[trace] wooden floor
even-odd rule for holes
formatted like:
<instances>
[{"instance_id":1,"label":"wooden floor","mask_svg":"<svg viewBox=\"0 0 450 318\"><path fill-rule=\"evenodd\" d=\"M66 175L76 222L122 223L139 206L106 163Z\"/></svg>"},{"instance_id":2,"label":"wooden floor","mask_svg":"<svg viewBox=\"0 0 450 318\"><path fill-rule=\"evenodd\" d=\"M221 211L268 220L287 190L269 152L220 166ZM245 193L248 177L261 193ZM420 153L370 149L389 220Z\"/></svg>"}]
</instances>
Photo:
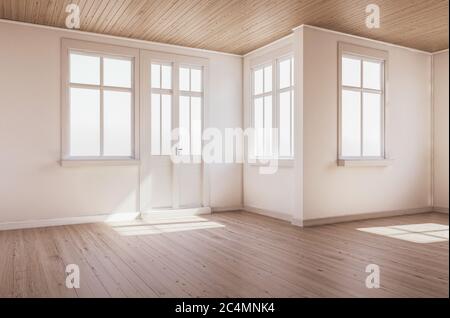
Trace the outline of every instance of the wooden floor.
<instances>
[{"instance_id":1,"label":"wooden floor","mask_svg":"<svg viewBox=\"0 0 450 318\"><path fill-rule=\"evenodd\" d=\"M285 222L245 212L226 212L207 216L177 217L173 218L161 217L146 221L116 224L91 224L8 231L0 231L0 297L7 297L449 297L449 239L433 243L416 243L357 230L361 228L411 224L434 223L448 225L448 215L433 213L354 222L300 229ZM381 286L378 290L365 288L365 267L371 263L379 265L381 270ZM73 263L79 265L81 276L79 289L67 289L65 285L65 266Z\"/></svg>"}]
</instances>

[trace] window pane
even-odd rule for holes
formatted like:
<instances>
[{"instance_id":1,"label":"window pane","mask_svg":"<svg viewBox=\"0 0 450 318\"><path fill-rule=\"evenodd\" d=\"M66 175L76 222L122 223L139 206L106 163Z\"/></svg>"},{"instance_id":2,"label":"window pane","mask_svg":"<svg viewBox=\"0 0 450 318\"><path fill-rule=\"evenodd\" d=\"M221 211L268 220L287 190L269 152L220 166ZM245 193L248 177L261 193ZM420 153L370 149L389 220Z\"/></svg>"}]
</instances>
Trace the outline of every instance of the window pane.
<instances>
[{"instance_id":1,"label":"window pane","mask_svg":"<svg viewBox=\"0 0 450 318\"><path fill-rule=\"evenodd\" d=\"M99 90L86 89L70 88L70 156L100 156L100 95Z\"/></svg>"},{"instance_id":2,"label":"window pane","mask_svg":"<svg viewBox=\"0 0 450 318\"><path fill-rule=\"evenodd\" d=\"M291 81L291 72L290 59L282 61L279 64L279 88L282 89L291 86L290 79Z\"/></svg>"},{"instance_id":3,"label":"window pane","mask_svg":"<svg viewBox=\"0 0 450 318\"><path fill-rule=\"evenodd\" d=\"M132 156L132 146L131 142L132 132L132 118L131 93L127 92L104 91L104 156Z\"/></svg>"},{"instance_id":4,"label":"window pane","mask_svg":"<svg viewBox=\"0 0 450 318\"><path fill-rule=\"evenodd\" d=\"M272 91L272 66L268 66L264 68L264 93Z\"/></svg>"},{"instance_id":5,"label":"window pane","mask_svg":"<svg viewBox=\"0 0 450 318\"><path fill-rule=\"evenodd\" d=\"M291 116L291 93L289 90L288 92L284 92L280 94L279 99L280 106L279 139L279 155L285 157L291 156L291 121L292 123Z\"/></svg>"},{"instance_id":6,"label":"window pane","mask_svg":"<svg viewBox=\"0 0 450 318\"><path fill-rule=\"evenodd\" d=\"M346 157L357 156L361 156L361 96L359 92L357 92L346 90L342 90L342 117L341 122L342 144L341 146L342 156Z\"/></svg>"},{"instance_id":7,"label":"window pane","mask_svg":"<svg viewBox=\"0 0 450 318\"><path fill-rule=\"evenodd\" d=\"M202 143L202 122L201 101L201 97L191 97L191 135L192 155L201 155Z\"/></svg>"},{"instance_id":8,"label":"window pane","mask_svg":"<svg viewBox=\"0 0 450 318\"><path fill-rule=\"evenodd\" d=\"M190 97L186 96L180 96L179 111L179 148L181 148L181 154L186 155L190 155Z\"/></svg>"},{"instance_id":9,"label":"window pane","mask_svg":"<svg viewBox=\"0 0 450 318\"><path fill-rule=\"evenodd\" d=\"M381 157L381 127L382 123L381 104L381 94L365 93L363 95L363 156L374 156Z\"/></svg>"},{"instance_id":10,"label":"window pane","mask_svg":"<svg viewBox=\"0 0 450 318\"><path fill-rule=\"evenodd\" d=\"M263 98L261 97L254 100L254 117L255 139L255 155L258 156L262 156L264 153L264 136L263 138L264 131L263 126L264 128L263 119L264 121L263 104Z\"/></svg>"},{"instance_id":11,"label":"window pane","mask_svg":"<svg viewBox=\"0 0 450 318\"><path fill-rule=\"evenodd\" d=\"M264 156L271 156L272 154L272 125L273 127L272 120L272 96L267 96L265 97L264 98Z\"/></svg>"},{"instance_id":12,"label":"window pane","mask_svg":"<svg viewBox=\"0 0 450 318\"><path fill-rule=\"evenodd\" d=\"M254 71L254 94L257 95L263 93L263 70L261 69Z\"/></svg>"},{"instance_id":13,"label":"window pane","mask_svg":"<svg viewBox=\"0 0 450 318\"><path fill-rule=\"evenodd\" d=\"M202 90L202 71L198 69L191 69L191 91L197 92L201 92Z\"/></svg>"},{"instance_id":14,"label":"window pane","mask_svg":"<svg viewBox=\"0 0 450 318\"><path fill-rule=\"evenodd\" d=\"M161 69L162 73L162 82L161 84L163 89L171 89L172 87L172 67L169 65L162 65Z\"/></svg>"},{"instance_id":15,"label":"window pane","mask_svg":"<svg viewBox=\"0 0 450 318\"><path fill-rule=\"evenodd\" d=\"M172 100L172 95L162 95L161 119L162 149L162 155L171 155L171 132L172 126L171 122L172 118L171 116Z\"/></svg>"},{"instance_id":16,"label":"window pane","mask_svg":"<svg viewBox=\"0 0 450 318\"><path fill-rule=\"evenodd\" d=\"M161 137L160 132L160 117L161 119L160 110L160 94L152 94L151 109L151 151L152 155L161 155L161 148L160 141Z\"/></svg>"},{"instance_id":17,"label":"window pane","mask_svg":"<svg viewBox=\"0 0 450 318\"><path fill-rule=\"evenodd\" d=\"M365 61L363 61L363 82L364 88L375 89L380 90L381 88L381 68L382 64L377 62Z\"/></svg>"},{"instance_id":18,"label":"window pane","mask_svg":"<svg viewBox=\"0 0 450 318\"><path fill-rule=\"evenodd\" d=\"M100 58L95 56L91 56L79 54L71 53L70 56L70 83L77 83L84 84L99 85L100 83Z\"/></svg>"},{"instance_id":19,"label":"window pane","mask_svg":"<svg viewBox=\"0 0 450 318\"><path fill-rule=\"evenodd\" d=\"M180 78L179 79L179 89L183 91L189 91L190 89L190 80L189 69L187 68L180 68L179 73Z\"/></svg>"},{"instance_id":20,"label":"window pane","mask_svg":"<svg viewBox=\"0 0 450 318\"><path fill-rule=\"evenodd\" d=\"M161 66L158 64L152 64L151 67L151 76L152 88L161 88L161 82L160 84L161 76Z\"/></svg>"},{"instance_id":21,"label":"window pane","mask_svg":"<svg viewBox=\"0 0 450 318\"><path fill-rule=\"evenodd\" d=\"M103 59L104 79L104 85L107 86L122 87L127 88L131 88L132 78L131 80L132 68L132 62L129 60L119 59L105 58Z\"/></svg>"},{"instance_id":22,"label":"window pane","mask_svg":"<svg viewBox=\"0 0 450 318\"><path fill-rule=\"evenodd\" d=\"M342 57L342 85L348 86L359 87L361 86L361 61L358 59L349 58L345 57Z\"/></svg>"}]
</instances>

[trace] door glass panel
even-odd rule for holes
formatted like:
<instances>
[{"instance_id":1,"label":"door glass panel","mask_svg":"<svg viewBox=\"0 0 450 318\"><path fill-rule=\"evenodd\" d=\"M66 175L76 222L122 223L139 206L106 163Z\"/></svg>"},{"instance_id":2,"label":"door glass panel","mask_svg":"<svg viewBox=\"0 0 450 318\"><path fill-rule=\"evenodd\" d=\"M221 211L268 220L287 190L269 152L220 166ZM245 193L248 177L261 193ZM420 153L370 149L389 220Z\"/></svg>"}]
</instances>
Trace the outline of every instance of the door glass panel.
<instances>
[{"instance_id":1,"label":"door glass panel","mask_svg":"<svg viewBox=\"0 0 450 318\"><path fill-rule=\"evenodd\" d=\"M186 96L180 96L179 113L179 148L181 148L181 155L190 155L190 97Z\"/></svg>"},{"instance_id":2,"label":"door glass panel","mask_svg":"<svg viewBox=\"0 0 450 318\"><path fill-rule=\"evenodd\" d=\"M160 131L160 117L161 119L160 111L161 107L160 106L161 94L152 94L151 109L151 151L152 155L161 155L161 147L160 142L161 138Z\"/></svg>"},{"instance_id":3,"label":"door glass panel","mask_svg":"<svg viewBox=\"0 0 450 318\"><path fill-rule=\"evenodd\" d=\"M161 144L162 142L161 149L161 155L171 155L171 131L172 123L171 125L172 117L172 95L162 95L161 118L161 133L162 137Z\"/></svg>"},{"instance_id":4,"label":"door glass panel","mask_svg":"<svg viewBox=\"0 0 450 318\"><path fill-rule=\"evenodd\" d=\"M202 122L201 101L201 97L191 97L191 132L192 136L191 140L192 148L192 155L201 155L202 143Z\"/></svg>"}]
</instances>

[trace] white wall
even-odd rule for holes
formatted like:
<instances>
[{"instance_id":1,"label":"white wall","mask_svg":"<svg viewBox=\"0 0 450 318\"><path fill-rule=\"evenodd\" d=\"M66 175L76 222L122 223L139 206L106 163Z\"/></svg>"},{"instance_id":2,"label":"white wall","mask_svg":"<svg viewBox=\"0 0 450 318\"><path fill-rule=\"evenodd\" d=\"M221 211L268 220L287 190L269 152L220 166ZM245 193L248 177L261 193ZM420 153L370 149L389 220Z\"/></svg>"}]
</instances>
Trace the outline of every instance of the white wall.
<instances>
[{"instance_id":1,"label":"white wall","mask_svg":"<svg viewBox=\"0 0 450 318\"><path fill-rule=\"evenodd\" d=\"M449 52L448 51L433 55L434 73L434 200L433 204L436 209L444 211L448 211L449 205Z\"/></svg>"},{"instance_id":2,"label":"white wall","mask_svg":"<svg viewBox=\"0 0 450 318\"><path fill-rule=\"evenodd\" d=\"M63 37L201 57L210 59L210 103L209 116L211 127L242 127L242 57L156 44L81 33L0 21L0 223L27 220L85 216L138 211L138 196L139 168L135 166L93 167L64 168L60 166L61 129L60 112L60 44ZM212 207L233 207L242 205L242 170L239 164L212 166L210 170L210 201Z\"/></svg>"},{"instance_id":3,"label":"white wall","mask_svg":"<svg viewBox=\"0 0 450 318\"><path fill-rule=\"evenodd\" d=\"M292 218L295 206L295 198L294 165L288 166L280 166L275 174L261 174L259 171L259 166L246 163L244 166L244 206L248 209L253 211L267 214L288 220ZM244 57L244 106L245 120L244 127L247 128L251 126L251 66L252 62L257 61L269 62L278 57L277 52L287 47L293 52L292 35L251 53Z\"/></svg>"},{"instance_id":4,"label":"white wall","mask_svg":"<svg viewBox=\"0 0 450 318\"><path fill-rule=\"evenodd\" d=\"M213 165L210 170L210 201L213 208L234 208L242 205L276 213L282 218L313 219L376 212L422 208L431 205L431 57L424 53L307 27L296 33L299 38L289 37L246 56L243 61L241 57L145 42L122 39L0 21L0 223L26 220L85 216L138 211L138 166L61 168L60 163L60 41L63 37L208 58L210 62L210 126L220 128L249 126L248 66L250 61L286 44L297 43L298 60L298 74L303 79L300 91L305 92L298 102L305 110L299 117L305 123L297 133L304 133L303 144L303 188L296 186L295 167L281 167L276 175L260 175L257 166L233 164ZM389 106L387 124L387 147L394 164L387 167L337 167L337 41L342 41L389 51ZM434 206L448 208L448 52L434 56L435 73ZM296 198L303 197L302 212L296 210ZM242 110L243 99L245 122Z\"/></svg>"},{"instance_id":5,"label":"white wall","mask_svg":"<svg viewBox=\"0 0 450 318\"><path fill-rule=\"evenodd\" d=\"M430 79L431 75L431 59L428 54L308 27L303 28L303 54L304 82L303 91L304 145L303 216L305 220L361 214L365 213L424 208L430 206L431 198L431 99ZM338 167L336 163L338 147L337 135L338 131L338 45L339 41L385 50L389 52L389 70L387 118L386 127L388 156L393 159L392 165L385 167Z\"/></svg>"}]
</instances>

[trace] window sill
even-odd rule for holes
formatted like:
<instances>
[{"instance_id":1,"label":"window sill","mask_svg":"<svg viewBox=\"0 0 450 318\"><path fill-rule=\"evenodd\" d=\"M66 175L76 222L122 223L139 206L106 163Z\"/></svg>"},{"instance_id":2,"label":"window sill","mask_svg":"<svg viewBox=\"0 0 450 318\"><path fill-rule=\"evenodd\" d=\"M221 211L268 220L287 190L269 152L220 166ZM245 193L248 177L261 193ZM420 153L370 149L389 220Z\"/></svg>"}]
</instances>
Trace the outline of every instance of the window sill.
<instances>
[{"instance_id":1,"label":"window sill","mask_svg":"<svg viewBox=\"0 0 450 318\"><path fill-rule=\"evenodd\" d=\"M337 161L337 165L341 167L384 167L392 165L393 161L392 159L338 159Z\"/></svg>"},{"instance_id":2,"label":"window sill","mask_svg":"<svg viewBox=\"0 0 450 318\"><path fill-rule=\"evenodd\" d=\"M140 160L132 159L64 159L60 161L61 167L71 167L92 166L134 166L140 164Z\"/></svg>"}]
</instances>

